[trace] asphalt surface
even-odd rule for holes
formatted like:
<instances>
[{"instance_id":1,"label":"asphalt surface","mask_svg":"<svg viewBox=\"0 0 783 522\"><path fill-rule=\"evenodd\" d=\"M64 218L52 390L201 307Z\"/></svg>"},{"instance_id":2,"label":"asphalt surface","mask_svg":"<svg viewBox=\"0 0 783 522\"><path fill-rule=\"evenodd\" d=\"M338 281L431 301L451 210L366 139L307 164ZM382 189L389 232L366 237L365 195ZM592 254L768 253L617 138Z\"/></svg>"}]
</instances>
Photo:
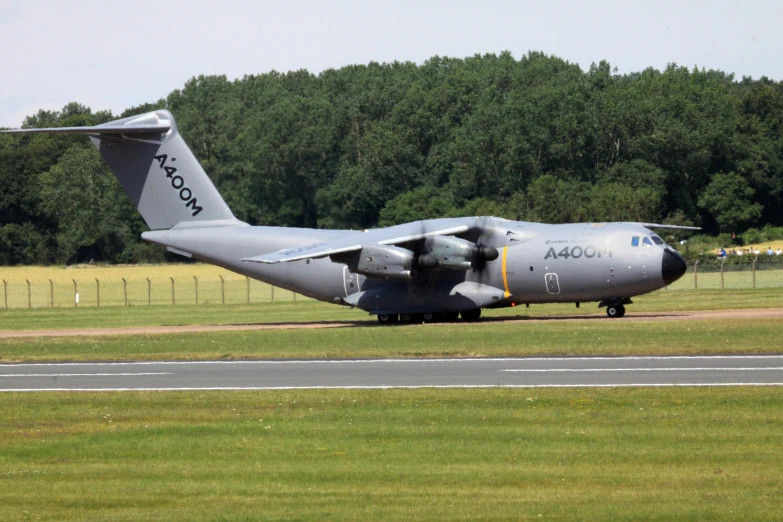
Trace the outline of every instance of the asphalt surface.
<instances>
[{"instance_id":1,"label":"asphalt surface","mask_svg":"<svg viewBox=\"0 0 783 522\"><path fill-rule=\"evenodd\" d=\"M0 365L0 391L224 390L237 389L470 387L556 387L783 385L783 355L740 356L652 356L536 358L310 360L86 363L34 363Z\"/></svg>"}]
</instances>

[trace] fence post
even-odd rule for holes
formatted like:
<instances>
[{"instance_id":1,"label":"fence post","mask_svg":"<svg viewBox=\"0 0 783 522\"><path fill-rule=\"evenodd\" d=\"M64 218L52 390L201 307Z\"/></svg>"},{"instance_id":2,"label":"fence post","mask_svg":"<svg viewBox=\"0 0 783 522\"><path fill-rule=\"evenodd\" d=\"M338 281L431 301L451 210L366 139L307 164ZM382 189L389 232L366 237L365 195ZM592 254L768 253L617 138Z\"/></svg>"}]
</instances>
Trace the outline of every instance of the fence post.
<instances>
[{"instance_id":1,"label":"fence post","mask_svg":"<svg viewBox=\"0 0 783 522\"><path fill-rule=\"evenodd\" d=\"M175 305L175 281L173 277L170 277L171 283L171 293L172 305Z\"/></svg>"},{"instance_id":2,"label":"fence post","mask_svg":"<svg viewBox=\"0 0 783 522\"><path fill-rule=\"evenodd\" d=\"M219 276L221 283L221 304L224 305L225 305L225 298L224 283L224 279L222 275L219 275Z\"/></svg>"},{"instance_id":3,"label":"fence post","mask_svg":"<svg viewBox=\"0 0 783 522\"><path fill-rule=\"evenodd\" d=\"M752 271L753 289L757 288L756 287L756 283L755 268L758 257L755 257L752 263Z\"/></svg>"},{"instance_id":4,"label":"fence post","mask_svg":"<svg viewBox=\"0 0 783 522\"><path fill-rule=\"evenodd\" d=\"M250 280L248 276L246 276L246 300L249 305L250 302Z\"/></svg>"},{"instance_id":5,"label":"fence post","mask_svg":"<svg viewBox=\"0 0 783 522\"><path fill-rule=\"evenodd\" d=\"M98 278L95 278L96 284L96 293L97 303L97 307L100 307L100 282Z\"/></svg>"},{"instance_id":6,"label":"fence post","mask_svg":"<svg viewBox=\"0 0 783 522\"><path fill-rule=\"evenodd\" d=\"M721 262L720 268L721 282L721 288L723 289L725 288L724 279L724 265L726 258L724 257Z\"/></svg>"},{"instance_id":7,"label":"fence post","mask_svg":"<svg viewBox=\"0 0 783 522\"><path fill-rule=\"evenodd\" d=\"M125 278L122 278L124 289L124 306L128 307L127 288L127 282Z\"/></svg>"},{"instance_id":8,"label":"fence post","mask_svg":"<svg viewBox=\"0 0 783 522\"><path fill-rule=\"evenodd\" d=\"M4 290L4 298L5 308L7 311L8 307L7 289L7 285L8 281L7 280L3 280Z\"/></svg>"},{"instance_id":9,"label":"fence post","mask_svg":"<svg viewBox=\"0 0 783 522\"><path fill-rule=\"evenodd\" d=\"M698 265L700 261L698 258L694 265L694 289L697 290L698 288L698 275L697 277L698 269Z\"/></svg>"},{"instance_id":10,"label":"fence post","mask_svg":"<svg viewBox=\"0 0 783 522\"><path fill-rule=\"evenodd\" d=\"M28 309L32 308L31 307L31 292L30 281L26 279L27 286L28 304Z\"/></svg>"},{"instance_id":11,"label":"fence post","mask_svg":"<svg viewBox=\"0 0 783 522\"><path fill-rule=\"evenodd\" d=\"M151 303L151 282L149 278L146 278L147 282L148 298L148 307Z\"/></svg>"},{"instance_id":12,"label":"fence post","mask_svg":"<svg viewBox=\"0 0 783 522\"><path fill-rule=\"evenodd\" d=\"M197 276L193 275L195 290L195 302L198 306L199 303L198 288L198 281Z\"/></svg>"},{"instance_id":13,"label":"fence post","mask_svg":"<svg viewBox=\"0 0 783 522\"><path fill-rule=\"evenodd\" d=\"M78 307L78 290L77 283L75 279L72 279L74 286L74 306L77 307Z\"/></svg>"},{"instance_id":14,"label":"fence post","mask_svg":"<svg viewBox=\"0 0 783 522\"><path fill-rule=\"evenodd\" d=\"M50 284L50 307L53 308L54 308L53 289L53 282L50 278L49 280Z\"/></svg>"}]
</instances>

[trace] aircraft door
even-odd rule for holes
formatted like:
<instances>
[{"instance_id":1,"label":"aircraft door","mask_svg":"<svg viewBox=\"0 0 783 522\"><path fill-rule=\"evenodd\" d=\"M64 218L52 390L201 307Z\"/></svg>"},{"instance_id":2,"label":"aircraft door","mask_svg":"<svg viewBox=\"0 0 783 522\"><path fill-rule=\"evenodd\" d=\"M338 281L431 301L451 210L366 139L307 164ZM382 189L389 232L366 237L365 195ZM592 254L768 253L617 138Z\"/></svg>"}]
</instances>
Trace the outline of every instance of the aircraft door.
<instances>
[{"instance_id":1,"label":"aircraft door","mask_svg":"<svg viewBox=\"0 0 783 522\"><path fill-rule=\"evenodd\" d=\"M545 276L547 291L550 294L559 294L560 292L558 277L556 273L546 273Z\"/></svg>"},{"instance_id":2,"label":"aircraft door","mask_svg":"<svg viewBox=\"0 0 783 522\"><path fill-rule=\"evenodd\" d=\"M343 273L344 285L345 293L346 297L355 293L359 291L360 283L358 274L354 274L349 271L347 266L343 266Z\"/></svg>"}]
</instances>

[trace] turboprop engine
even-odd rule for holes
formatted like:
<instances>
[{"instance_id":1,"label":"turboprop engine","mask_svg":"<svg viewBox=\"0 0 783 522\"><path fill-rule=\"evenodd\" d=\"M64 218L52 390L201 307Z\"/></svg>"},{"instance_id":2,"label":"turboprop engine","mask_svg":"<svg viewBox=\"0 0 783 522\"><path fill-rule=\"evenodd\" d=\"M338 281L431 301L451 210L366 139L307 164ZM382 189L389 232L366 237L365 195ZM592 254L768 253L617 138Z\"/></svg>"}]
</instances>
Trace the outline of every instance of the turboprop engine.
<instances>
[{"instance_id":1,"label":"turboprop engine","mask_svg":"<svg viewBox=\"0 0 783 522\"><path fill-rule=\"evenodd\" d=\"M418 266L422 268L437 268L464 270L481 267L485 262L497 259L499 254L496 248L485 246L481 246L466 240L451 236L432 236L424 239L423 254L418 257Z\"/></svg>"},{"instance_id":2,"label":"turboprop engine","mask_svg":"<svg viewBox=\"0 0 783 522\"><path fill-rule=\"evenodd\" d=\"M412 270L414 255L412 251L397 246L370 245L364 247L359 251L329 256L333 261L346 264L350 272L375 277L408 279L416 275Z\"/></svg>"}]
</instances>

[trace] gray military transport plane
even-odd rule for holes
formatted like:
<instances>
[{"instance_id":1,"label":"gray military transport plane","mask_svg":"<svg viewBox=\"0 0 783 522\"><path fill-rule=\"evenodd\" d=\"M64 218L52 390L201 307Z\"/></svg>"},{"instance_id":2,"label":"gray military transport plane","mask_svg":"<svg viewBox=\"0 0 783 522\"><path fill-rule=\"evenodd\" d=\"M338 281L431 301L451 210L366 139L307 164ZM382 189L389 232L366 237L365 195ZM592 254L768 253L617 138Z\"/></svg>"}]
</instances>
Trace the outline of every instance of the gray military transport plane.
<instances>
[{"instance_id":1,"label":"gray military transport plane","mask_svg":"<svg viewBox=\"0 0 783 522\"><path fill-rule=\"evenodd\" d=\"M64 133L88 135L120 182L150 228L141 238L188 258L194 258L322 301L357 307L377 316L380 323L466 320L478 320L481 309L556 302L598 302L612 318L622 317L632 297L665 287L680 278L687 269L682 257L648 228L668 228L661 225L636 223L545 224L513 221L492 217L472 217L426 220L384 228L359 231L250 226L236 218L181 137L171 112L160 110L91 127L11 130L15 133Z\"/></svg>"}]
</instances>

